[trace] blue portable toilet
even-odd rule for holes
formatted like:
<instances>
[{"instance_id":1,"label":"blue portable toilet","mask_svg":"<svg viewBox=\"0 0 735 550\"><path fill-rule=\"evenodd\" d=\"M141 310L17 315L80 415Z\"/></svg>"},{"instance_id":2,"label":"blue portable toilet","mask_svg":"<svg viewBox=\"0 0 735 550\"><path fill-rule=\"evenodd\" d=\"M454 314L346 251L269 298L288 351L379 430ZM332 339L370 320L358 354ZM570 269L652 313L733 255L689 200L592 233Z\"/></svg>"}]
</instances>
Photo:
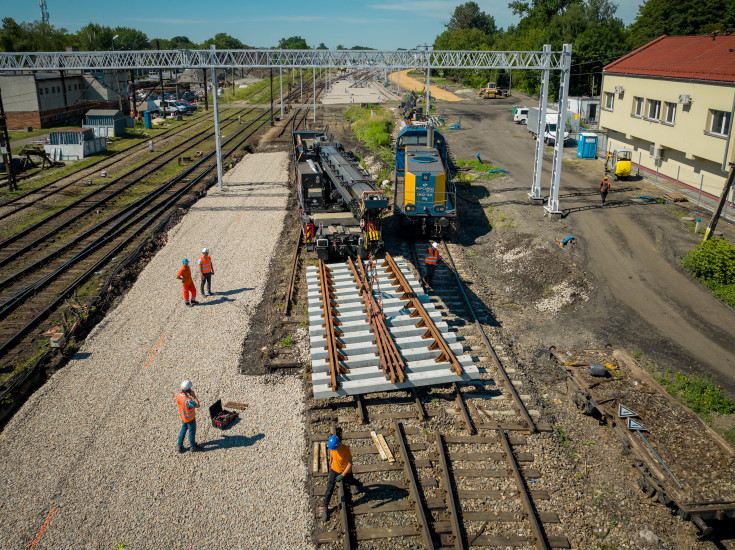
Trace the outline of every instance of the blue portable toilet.
<instances>
[{"instance_id":1,"label":"blue portable toilet","mask_svg":"<svg viewBox=\"0 0 735 550\"><path fill-rule=\"evenodd\" d=\"M598 136L593 133L583 133L585 132L579 134L577 154L578 158L591 159L596 159L597 142Z\"/></svg>"},{"instance_id":2,"label":"blue portable toilet","mask_svg":"<svg viewBox=\"0 0 735 550\"><path fill-rule=\"evenodd\" d=\"M145 129L150 129L152 128L152 124L151 120L152 120L150 111L147 110L143 112L144 118L144 125Z\"/></svg>"}]
</instances>

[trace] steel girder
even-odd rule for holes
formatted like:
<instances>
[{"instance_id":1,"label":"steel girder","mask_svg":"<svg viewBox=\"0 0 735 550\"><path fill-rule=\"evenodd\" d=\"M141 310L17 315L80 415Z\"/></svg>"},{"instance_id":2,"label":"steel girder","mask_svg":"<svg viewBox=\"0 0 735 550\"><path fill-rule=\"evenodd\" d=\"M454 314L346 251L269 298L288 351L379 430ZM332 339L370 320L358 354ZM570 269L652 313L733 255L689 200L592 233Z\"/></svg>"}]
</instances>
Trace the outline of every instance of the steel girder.
<instances>
[{"instance_id":1,"label":"steel girder","mask_svg":"<svg viewBox=\"0 0 735 550\"><path fill-rule=\"evenodd\" d=\"M153 50L148 51L61 52L0 53L0 71L13 71L74 70L200 68L229 68L234 67L257 68L279 67L286 68L315 67L347 68L424 69L428 67L435 69L539 69L563 70L563 52L550 52L545 63L545 52L535 51L432 51L428 52L413 50L390 51L368 50Z\"/></svg>"}]
</instances>

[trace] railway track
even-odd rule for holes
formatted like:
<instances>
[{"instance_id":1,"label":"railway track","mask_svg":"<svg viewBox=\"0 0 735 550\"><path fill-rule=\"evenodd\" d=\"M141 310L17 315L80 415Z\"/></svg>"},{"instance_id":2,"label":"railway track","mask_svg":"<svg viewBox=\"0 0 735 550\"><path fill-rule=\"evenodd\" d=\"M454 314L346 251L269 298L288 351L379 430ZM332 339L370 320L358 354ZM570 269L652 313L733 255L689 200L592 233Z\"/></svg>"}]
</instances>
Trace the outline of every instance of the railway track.
<instances>
[{"instance_id":1,"label":"railway track","mask_svg":"<svg viewBox=\"0 0 735 550\"><path fill-rule=\"evenodd\" d=\"M74 246L88 238L101 228L123 216L126 209L107 215L105 211L118 197L194 146L215 136L213 128L199 134L196 138L175 145L163 151L157 153L144 164L134 167L118 175L102 186L82 196L66 206L53 212L39 221L17 232L0 242L0 268L12 265L12 272L7 269L0 269L0 303L7 297L9 286L15 284L21 273L32 267L36 269L49 260L67 250L68 246ZM77 234L61 247L55 247L54 241L57 234L63 230L68 234ZM237 123L237 118L233 115L224 122L222 129ZM20 264L26 270L17 270ZM94 218L101 219L95 225Z\"/></svg>"},{"instance_id":2,"label":"railway track","mask_svg":"<svg viewBox=\"0 0 735 550\"><path fill-rule=\"evenodd\" d=\"M119 162L123 157L124 153L132 154L145 150L148 146L147 141L141 143L133 144L118 151L110 157L101 158L77 172L73 174L57 178L40 186L0 203L0 219L6 218L46 198L62 191L73 185L79 185L101 169L109 168ZM171 128L162 132L151 139L155 144L192 131L200 123L207 122L211 113L204 113L188 120L187 126ZM19 204L15 204L35 195L39 195ZM64 184L60 183L70 178L74 179ZM15 205L11 209L10 205Z\"/></svg>"},{"instance_id":3,"label":"railway track","mask_svg":"<svg viewBox=\"0 0 735 550\"><path fill-rule=\"evenodd\" d=\"M470 293L448 247L442 244L442 261L436 271L431 300L446 322L454 328L465 349L480 368L481 380L389 392L312 401L308 414L312 460L310 489L315 511L322 502L326 473L326 439L334 432L352 448L355 475L365 484L366 491L354 496L339 486L338 507L327 522L317 521L315 542L330 548L451 548L490 547L569 548L557 514L547 506L550 496L537 462L535 438L551 430L526 404L532 398L520 394L515 387L523 387L514 368L504 365L485 332L488 321L484 305ZM413 263L412 271L422 276L424 251L428 249L429 241L389 242L388 249ZM381 436L392 457L382 459Z\"/></svg>"},{"instance_id":4,"label":"railway track","mask_svg":"<svg viewBox=\"0 0 735 550\"><path fill-rule=\"evenodd\" d=\"M4 357L2 368L14 367L16 358L10 352L27 338L39 337L37 328L40 323L93 275L125 251L149 227L158 220L167 215L180 200L190 194L216 164L212 159L215 153L212 151L182 173L159 186L111 217L106 224L100 224L64 245L64 254L47 259L53 263L44 264L44 268L29 266L5 279L14 281L3 293L0 308L0 356ZM265 111L254 120L240 128L223 143L223 158L230 156L261 128L269 122L270 111Z\"/></svg>"}]
</instances>

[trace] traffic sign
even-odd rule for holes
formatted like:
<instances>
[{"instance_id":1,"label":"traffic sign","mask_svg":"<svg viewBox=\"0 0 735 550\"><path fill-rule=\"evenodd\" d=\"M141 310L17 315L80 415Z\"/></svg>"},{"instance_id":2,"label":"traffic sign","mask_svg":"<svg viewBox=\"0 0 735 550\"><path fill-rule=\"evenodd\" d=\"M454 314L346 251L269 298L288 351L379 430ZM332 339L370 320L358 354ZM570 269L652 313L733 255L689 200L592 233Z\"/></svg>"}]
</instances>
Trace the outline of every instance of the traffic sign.
<instances>
[{"instance_id":1,"label":"traffic sign","mask_svg":"<svg viewBox=\"0 0 735 550\"><path fill-rule=\"evenodd\" d=\"M618 416L621 418L632 417L636 417L639 415L630 409L620 404L619 405L618 412Z\"/></svg>"},{"instance_id":2,"label":"traffic sign","mask_svg":"<svg viewBox=\"0 0 735 550\"><path fill-rule=\"evenodd\" d=\"M319 225L319 229L322 230L323 228L323 222L320 222Z\"/></svg>"},{"instance_id":3,"label":"traffic sign","mask_svg":"<svg viewBox=\"0 0 735 550\"><path fill-rule=\"evenodd\" d=\"M365 227L365 221L366 220L362 219L360 221L360 227L363 228Z\"/></svg>"},{"instance_id":4,"label":"traffic sign","mask_svg":"<svg viewBox=\"0 0 735 550\"><path fill-rule=\"evenodd\" d=\"M627 425L628 429L640 431L648 431L646 427L637 421L631 418L628 418L627 423Z\"/></svg>"}]
</instances>

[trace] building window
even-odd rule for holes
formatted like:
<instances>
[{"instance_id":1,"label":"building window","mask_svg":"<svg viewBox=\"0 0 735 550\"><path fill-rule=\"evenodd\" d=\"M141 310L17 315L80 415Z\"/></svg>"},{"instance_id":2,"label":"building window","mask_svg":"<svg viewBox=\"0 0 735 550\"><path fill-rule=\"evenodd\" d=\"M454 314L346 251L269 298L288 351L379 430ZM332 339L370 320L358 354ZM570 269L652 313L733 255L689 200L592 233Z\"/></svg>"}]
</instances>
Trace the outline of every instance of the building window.
<instances>
[{"instance_id":1,"label":"building window","mask_svg":"<svg viewBox=\"0 0 735 550\"><path fill-rule=\"evenodd\" d=\"M661 102L658 100L652 100L648 99L648 106L647 119L657 121L660 119L660 112Z\"/></svg>"},{"instance_id":2,"label":"building window","mask_svg":"<svg viewBox=\"0 0 735 550\"><path fill-rule=\"evenodd\" d=\"M730 122L730 112L714 110L710 109L710 120L709 131L710 133L724 136L728 135L728 129Z\"/></svg>"},{"instance_id":3,"label":"building window","mask_svg":"<svg viewBox=\"0 0 735 550\"><path fill-rule=\"evenodd\" d=\"M605 92L605 109L608 110L613 110L614 100L614 93L609 92Z\"/></svg>"},{"instance_id":4,"label":"building window","mask_svg":"<svg viewBox=\"0 0 735 550\"><path fill-rule=\"evenodd\" d=\"M670 125L674 125L675 121L676 114L677 108L677 103L667 102L665 104L665 123Z\"/></svg>"},{"instance_id":5,"label":"building window","mask_svg":"<svg viewBox=\"0 0 735 550\"><path fill-rule=\"evenodd\" d=\"M43 95L43 88L39 88L39 95Z\"/></svg>"},{"instance_id":6,"label":"building window","mask_svg":"<svg viewBox=\"0 0 735 550\"><path fill-rule=\"evenodd\" d=\"M49 89L47 88L45 88L45 93L47 94L49 93Z\"/></svg>"},{"instance_id":7,"label":"building window","mask_svg":"<svg viewBox=\"0 0 735 550\"><path fill-rule=\"evenodd\" d=\"M633 106L634 108L633 112L633 116L638 117L642 117L643 115L644 99L641 97L634 97L633 102Z\"/></svg>"}]
</instances>

